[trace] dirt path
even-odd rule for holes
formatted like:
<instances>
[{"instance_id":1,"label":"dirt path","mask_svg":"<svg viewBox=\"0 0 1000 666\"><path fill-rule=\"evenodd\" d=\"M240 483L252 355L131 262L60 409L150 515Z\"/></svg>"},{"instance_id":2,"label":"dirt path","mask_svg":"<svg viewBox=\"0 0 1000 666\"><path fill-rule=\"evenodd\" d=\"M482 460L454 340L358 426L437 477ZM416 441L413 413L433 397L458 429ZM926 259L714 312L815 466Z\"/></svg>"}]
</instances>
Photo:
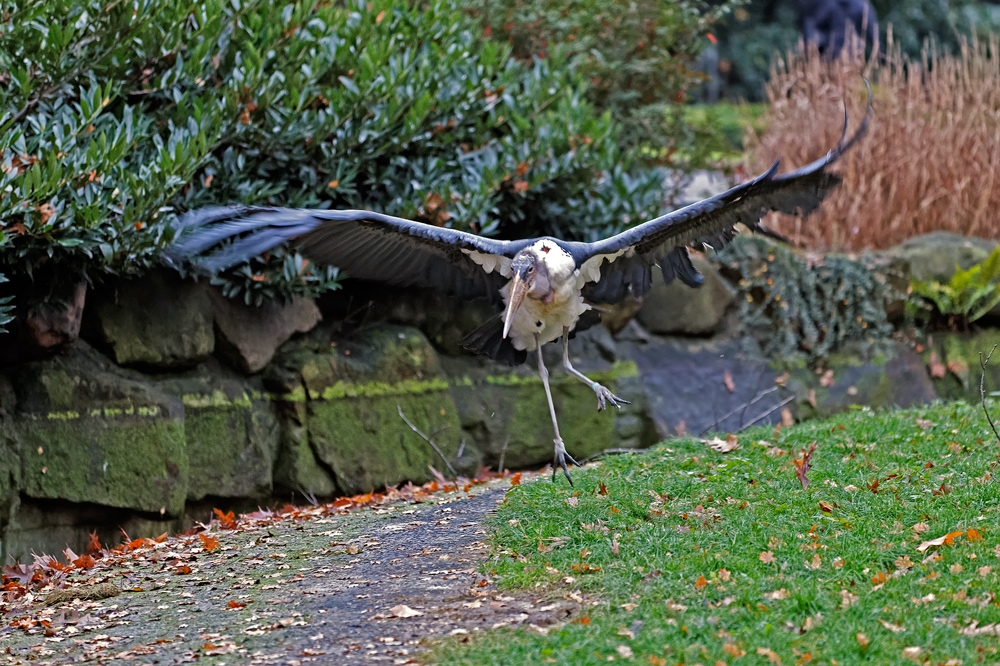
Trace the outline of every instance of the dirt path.
<instances>
[{"instance_id":1,"label":"dirt path","mask_svg":"<svg viewBox=\"0 0 1000 666\"><path fill-rule=\"evenodd\" d=\"M172 538L152 548L138 549L132 559L109 568L94 567L89 578L74 574L73 580L97 584L110 579L126 592L98 601L78 600L47 606L40 601L6 618L0 634L0 664L62 664L74 662L178 664L213 656L212 664L418 664L423 640L525 622L542 626L563 621L578 608L576 602L501 595L477 569L486 556L488 535L483 519L503 497L509 481L501 480L460 492L434 496L426 502L210 532L220 543L207 552L200 537Z\"/></svg>"}]
</instances>

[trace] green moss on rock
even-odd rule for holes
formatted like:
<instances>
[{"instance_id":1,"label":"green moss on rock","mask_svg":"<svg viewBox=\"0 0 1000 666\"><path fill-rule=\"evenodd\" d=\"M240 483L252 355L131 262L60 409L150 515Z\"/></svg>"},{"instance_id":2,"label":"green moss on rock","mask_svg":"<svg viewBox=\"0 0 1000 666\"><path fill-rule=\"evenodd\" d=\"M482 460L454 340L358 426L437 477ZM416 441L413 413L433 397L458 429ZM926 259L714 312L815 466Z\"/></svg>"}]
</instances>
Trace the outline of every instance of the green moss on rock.
<instances>
[{"instance_id":1,"label":"green moss on rock","mask_svg":"<svg viewBox=\"0 0 1000 666\"><path fill-rule=\"evenodd\" d=\"M995 344L1000 343L1000 336L995 329L984 329L971 333L935 333L932 337L932 341L922 353L923 362L931 369L944 367L944 375L936 377L932 375L934 386L942 399L959 399L978 401L980 397L980 382L983 372L980 366L980 354L985 358ZM985 388L987 392L1000 390L1000 353L995 353L985 372Z\"/></svg>"},{"instance_id":2,"label":"green moss on rock","mask_svg":"<svg viewBox=\"0 0 1000 666\"><path fill-rule=\"evenodd\" d=\"M22 461L25 495L36 498L54 498L175 515L182 513L188 484L189 462L185 446L183 422L179 418L113 417L82 417L73 421L49 420L39 415L26 415L17 418L15 424L24 454Z\"/></svg>"},{"instance_id":3,"label":"green moss on rock","mask_svg":"<svg viewBox=\"0 0 1000 666\"><path fill-rule=\"evenodd\" d=\"M116 367L81 340L67 354L17 367L11 378L18 396L18 411L4 419L19 444L23 492L27 497L57 499L175 515L182 512L188 486L189 463L186 451L182 401L160 390L148 377Z\"/></svg>"},{"instance_id":4,"label":"green moss on rock","mask_svg":"<svg viewBox=\"0 0 1000 666\"><path fill-rule=\"evenodd\" d=\"M303 401L285 403L279 406L281 429L279 453L274 469L274 483L276 488L286 491L308 493L318 496L329 496L337 493L337 486L327 466L317 458L309 440L309 433L305 424L307 420L306 415L308 408Z\"/></svg>"},{"instance_id":5,"label":"green moss on rock","mask_svg":"<svg viewBox=\"0 0 1000 666\"><path fill-rule=\"evenodd\" d=\"M368 491L408 480L419 481L429 479L431 475L428 465L447 468L430 446L402 420L397 407L450 458L454 458L462 434L457 409L448 392L438 391L418 395L406 394L391 396L337 399L310 402L308 420L309 438L317 457L334 471L338 486L345 492L351 494Z\"/></svg>"},{"instance_id":6,"label":"green moss on rock","mask_svg":"<svg viewBox=\"0 0 1000 666\"><path fill-rule=\"evenodd\" d=\"M185 405L185 434L191 470L188 492L188 500L200 500L206 497L253 498L268 496L272 488L272 472L278 449L278 424L271 405L257 384L230 371L216 363L207 363L188 373L160 380L160 386L166 391L179 397Z\"/></svg>"}]
</instances>

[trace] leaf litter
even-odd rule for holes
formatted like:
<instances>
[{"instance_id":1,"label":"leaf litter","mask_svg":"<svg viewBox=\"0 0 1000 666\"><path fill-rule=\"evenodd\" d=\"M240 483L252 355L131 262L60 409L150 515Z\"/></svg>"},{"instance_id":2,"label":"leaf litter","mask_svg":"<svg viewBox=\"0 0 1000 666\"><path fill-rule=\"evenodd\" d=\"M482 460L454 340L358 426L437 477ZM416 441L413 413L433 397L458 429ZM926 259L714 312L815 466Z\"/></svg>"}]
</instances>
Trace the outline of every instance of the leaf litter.
<instances>
[{"instance_id":1,"label":"leaf litter","mask_svg":"<svg viewBox=\"0 0 1000 666\"><path fill-rule=\"evenodd\" d=\"M509 480L486 473L476 480L405 486L308 507L287 506L238 516L216 510L210 520L179 536L132 539L123 533L124 543L107 549L93 536L86 554L64 551L62 559L46 555L0 569L0 642L5 648L0 660L10 664L87 662L115 664L136 660L183 663L224 654L250 665L284 663L293 645L298 663L410 663L428 637L465 634L521 624L539 627L565 621L585 603L584 596L556 600L523 594L499 594L493 581L476 570L486 556L488 532L480 521L504 496Z\"/></svg>"}]
</instances>

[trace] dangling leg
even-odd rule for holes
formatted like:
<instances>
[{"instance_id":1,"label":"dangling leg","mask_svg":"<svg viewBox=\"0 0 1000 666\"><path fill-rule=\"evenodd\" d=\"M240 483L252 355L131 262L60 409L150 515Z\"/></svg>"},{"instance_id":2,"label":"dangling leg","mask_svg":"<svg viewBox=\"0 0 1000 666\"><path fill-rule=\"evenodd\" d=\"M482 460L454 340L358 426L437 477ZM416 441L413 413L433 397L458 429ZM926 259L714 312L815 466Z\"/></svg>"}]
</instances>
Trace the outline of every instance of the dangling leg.
<instances>
[{"instance_id":1,"label":"dangling leg","mask_svg":"<svg viewBox=\"0 0 1000 666\"><path fill-rule=\"evenodd\" d=\"M631 404L630 402L616 396L608 389L597 382L593 381L575 369L570 362L568 352L568 337L570 329L565 326L562 338L563 342L563 368L569 373L590 386L596 393L598 400L598 411L603 411L606 407L606 400L609 400L616 408L620 409L622 404Z\"/></svg>"},{"instance_id":2,"label":"dangling leg","mask_svg":"<svg viewBox=\"0 0 1000 666\"><path fill-rule=\"evenodd\" d=\"M544 363L539 335L535 333L535 338L537 350L539 375L543 383L555 435L554 441L555 449L553 476L553 481L556 479L557 467L561 467L569 483L573 485L566 462L567 458L573 465L579 465L566 451L564 443L560 435L550 387L548 379L548 372Z\"/></svg>"}]
</instances>

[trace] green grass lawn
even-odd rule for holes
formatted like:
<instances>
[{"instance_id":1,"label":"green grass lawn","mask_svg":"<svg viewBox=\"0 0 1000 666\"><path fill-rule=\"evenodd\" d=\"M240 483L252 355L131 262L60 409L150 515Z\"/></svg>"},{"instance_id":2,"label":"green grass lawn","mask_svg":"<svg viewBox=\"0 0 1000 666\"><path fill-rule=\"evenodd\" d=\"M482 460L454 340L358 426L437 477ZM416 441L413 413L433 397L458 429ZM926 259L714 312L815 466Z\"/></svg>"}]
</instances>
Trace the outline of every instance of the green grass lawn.
<instances>
[{"instance_id":1,"label":"green grass lawn","mask_svg":"<svg viewBox=\"0 0 1000 666\"><path fill-rule=\"evenodd\" d=\"M764 427L739 434L739 448L721 455L695 439L674 440L642 455L611 457L574 474L575 488L546 480L513 487L495 517L494 555L484 571L505 591L527 590L557 598L583 596L587 605L572 622L540 631L531 628L491 631L465 642L449 639L436 646L431 658L446 664L593 664L620 661L648 664L990 664L999 662L997 634L983 627L1000 621L1000 599L996 595L1000 565L1000 497L996 477L998 448L980 406L958 403L897 412L854 411L827 421L808 423L777 431ZM816 445L805 490L796 475L796 461L813 441ZM990 413L1000 414L1000 404L993 401Z\"/></svg>"}]
</instances>

